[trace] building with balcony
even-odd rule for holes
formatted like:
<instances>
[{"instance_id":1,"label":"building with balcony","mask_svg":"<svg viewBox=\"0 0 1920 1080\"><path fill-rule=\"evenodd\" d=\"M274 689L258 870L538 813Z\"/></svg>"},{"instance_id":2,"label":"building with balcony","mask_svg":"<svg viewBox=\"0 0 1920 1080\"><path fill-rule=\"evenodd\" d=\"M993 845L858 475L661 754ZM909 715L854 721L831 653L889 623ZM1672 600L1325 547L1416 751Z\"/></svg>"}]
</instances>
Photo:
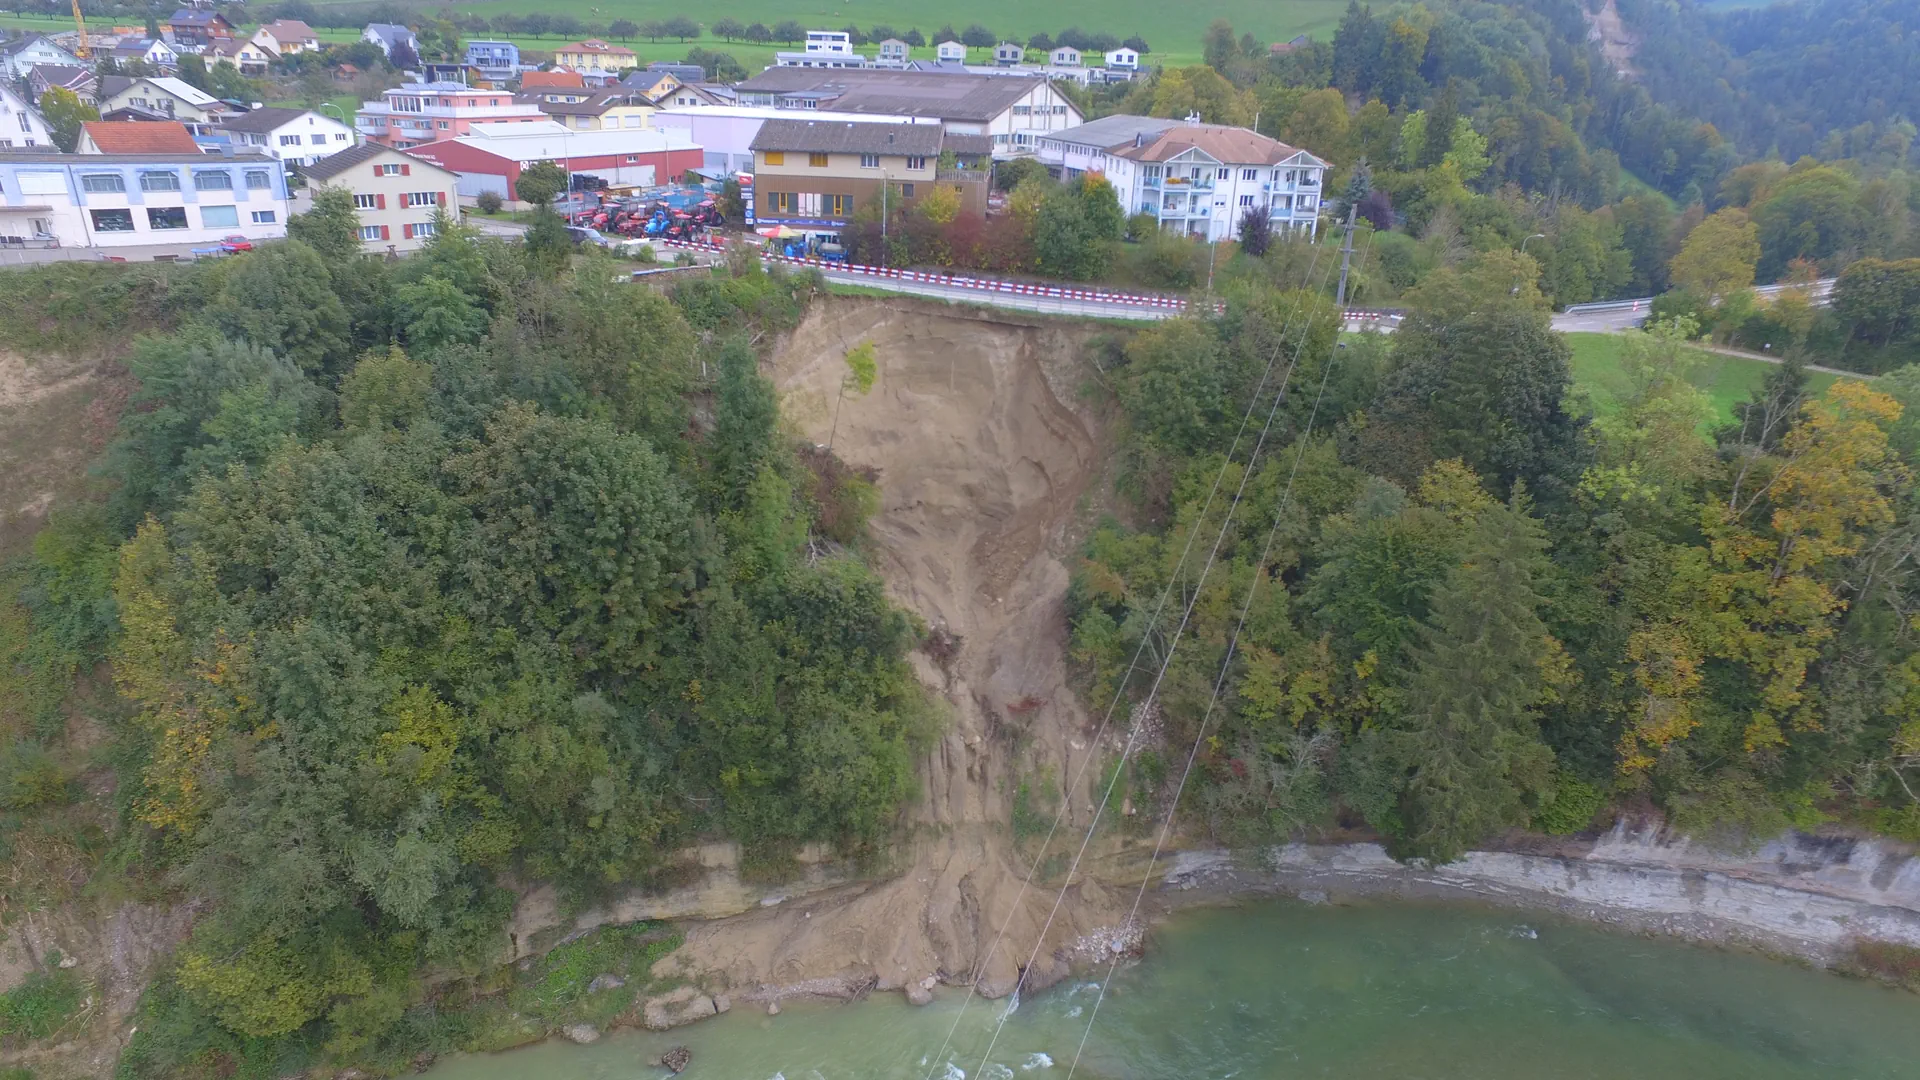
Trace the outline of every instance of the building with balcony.
<instances>
[{"instance_id":1,"label":"building with balcony","mask_svg":"<svg viewBox=\"0 0 1920 1080\"><path fill-rule=\"evenodd\" d=\"M996 158L1030 155L1039 137L1081 125L1080 110L1048 79L1025 73L984 74L885 70L813 70L774 66L735 86L741 105L770 107L799 112L828 111L939 120L950 134L988 136Z\"/></svg>"},{"instance_id":2,"label":"building with balcony","mask_svg":"<svg viewBox=\"0 0 1920 1080\"><path fill-rule=\"evenodd\" d=\"M217 41L230 39L235 36L235 27L224 16L213 10L184 7L177 10L168 20L167 27L172 35L172 43L184 52L197 52Z\"/></svg>"},{"instance_id":3,"label":"building with balcony","mask_svg":"<svg viewBox=\"0 0 1920 1080\"><path fill-rule=\"evenodd\" d=\"M467 43L466 64L477 69L489 79L497 83L508 81L520 75L520 59L518 47L512 41L494 40L471 40Z\"/></svg>"},{"instance_id":4,"label":"building with balcony","mask_svg":"<svg viewBox=\"0 0 1920 1080\"><path fill-rule=\"evenodd\" d=\"M647 128L651 126L649 119L657 110L657 105L645 94L627 89L583 90L560 93L549 91L522 91L517 100L530 101L551 119L575 130L588 131Z\"/></svg>"},{"instance_id":5,"label":"building with balcony","mask_svg":"<svg viewBox=\"0 0 1920 1080\"><path fill-rule=\"evenodd\" d=\"M136 77L108 75L100 77L98 85L99 109L103 115L124 107L131 107L191 124L204 124L227 111L227 107L211 95L175 77Z\"/></svg>"},{"instance_id":6,"label":"building with balcony","mask_svg":"<svg viewBox=\"0 0 1920 1080\"><path fill-rule=\"evenodd\" d=\"M587 39L582 41L561 45L555 51L555 62L558 66L583 73L596 72L618 73L638 66L638 56L633 50L598 39Z\"/></svg>"},{"instance_id":7,"label":"building with balcony","mask_svg":"<svg viewBox=\"0 0 1920 1080\"><path fill-rule=\"evenodd\" d=\"M992 143L984 136L951 134L937 124L896 124L805 119L765 119L752 141L756 223L789 226L833 243L859 207L890 199L905 207L937 186L952 186L960 192L962 213L985 214ZM952 154L957 167L940 168L942 153Z\"/></svg>"},{"instance_id":8,"label":"building with balcony","mask_svg":"<svg viewBox=\"0 0 1920 1080\"><path fill-rule=\"evenodd\" d=\"M515 95L503 90L475 89L461 83L409 83L385 91L382 101L363 102L355 118L356 131L366 140L390 147L405 148L469 135L475 124L545 123L550 119L535 102L516 100Z\"/></svg>"},{"instance_id":9,"label":"building with balcony","mask_svg":"<svg viewBox=\"0 0 1920 1080\"><path fill-rule=\"evenodd\" d=\"M13 153L0 156L0 234L49 245L101 249L122 258L142 248L160 248L169 258L192 246L212 246L235 234L256 242L284 237L290 204L283 170L272 159L250 156L215 157L195 151L188 153L106 153L81 156L52 153Z\"/></svg>"},{"instance_id":10,"label":"building with balcony","mask_svg":"<svg viewBox=\"0 0 1920 1080\"><path fill-rule=\"evenodd\" d=\"M0 76L9 81L26 78L35 65L52 65L91 68L91 63L81 59L46 36L36 32L27 32L0 40Z\"/></svg>"},{"instance_id":11,"label":"building with balcony","mask_svg":"<svg viewBox=\"0 0 1920 1080\"><path fill-rule=\"evenodd\" d=\"M417 251L435 234L438 212L458 217L455 173L403 152L374 144L360 144L301 168L312 189L343 188L353 193L362 248L367 254ZM311 207L311 194L301 195L297 209L303 212Z\"/></svg>"},{"instance_id":12,"label":"building with balcony","mask_svg":"<svg viewBox=\"0 0 1920 1080\"><path fill-rule=\"evenodd\" d=\"M1249 212L1264 213L1278 230L1315 235L1328 163L1308 152L1241 128L1159 118L1114 115L1040 138L1037 157L1058 177L1068 179L1094 171L1103 174L1114 186L1127 213L1148 213L1159 219L1161 228L1215 241L1237 238L1241 219Z\"/></svg>"}]
</instances>

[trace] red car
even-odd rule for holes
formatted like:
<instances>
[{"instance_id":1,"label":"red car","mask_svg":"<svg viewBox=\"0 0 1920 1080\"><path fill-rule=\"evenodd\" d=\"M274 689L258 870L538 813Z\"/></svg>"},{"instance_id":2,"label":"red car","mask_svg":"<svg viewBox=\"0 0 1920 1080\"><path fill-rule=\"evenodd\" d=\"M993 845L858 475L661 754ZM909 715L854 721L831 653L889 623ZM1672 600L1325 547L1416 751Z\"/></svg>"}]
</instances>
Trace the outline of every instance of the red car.
<instances>
[{"instance_id":1,"label":"red car","mask_svg":"<svg viewBox=\"0 0 1920 1080\"><path fill-rule=\"evenodd\" d=\"M231 252L245 252L253 250L253 244L247 237L237 234L224 237L220 245L222 251Z\"/></svg>"}]
</instances>

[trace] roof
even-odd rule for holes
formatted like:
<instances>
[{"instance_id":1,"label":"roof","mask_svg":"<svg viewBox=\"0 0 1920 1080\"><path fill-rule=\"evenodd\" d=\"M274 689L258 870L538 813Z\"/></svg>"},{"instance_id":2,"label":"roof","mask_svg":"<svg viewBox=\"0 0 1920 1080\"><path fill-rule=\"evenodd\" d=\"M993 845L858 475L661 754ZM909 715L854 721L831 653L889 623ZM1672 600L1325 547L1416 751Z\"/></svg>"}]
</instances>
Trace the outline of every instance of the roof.
<instances>
[{"instance_id":1,"label":"roof","mask_svg":"<svg viewBox=\"0 0 1920 1080\"><path fill-rule=\"evenodd\" d=\"M168 20L169 24L202 25L210 25L216 20L226 24L226 19L216 11L182 8L177 10Z\"/></svg>"},{"instance_id":2,"label":"roof","mask_svg":"<svg viewBox=\"0 0 1920 1080\"><path fill-rule=\"evenodd\" d=\"M238 56L244 51L250 50L256 52L260 51L261 47L254 44L249 39L234 38L216 42L207 48L209 53L218 56Z\"/></svg>"},{"instance_id":3,"label":"roof","mask_svg":"<svg viewBox=\"0 0 1920 1080\"><path fill-rule=\"evenodd\" d=\"M21 52L36 42L63 53L72 55L71 51L63 47L44 34L29 31L17 37L0 41L0 55L10 55Z\"/></svg>"},{"instance_id":4,"label":"roof","mask_svg":"<svg viewBox=\"0 0 1920 1080\"><path fill-rule=\"evenodd\" d=\"M95 147L105 154L199 153L199 146L182 123L175 121L148 121L134 122L91 121L83 123L83 129Z\"/></svg>"},{"instance_id":5,"label":"roof","mask_svg":"<svg viewBox=\"0 0 1920 1080\"><path fill-rule=\"evenodd\" d=\"M1174 119L1115 114L1058 132L1042 133L1039 138L1092 146L1107 150L1133 145L1138 137L1144 135L1150 140L1181 122Z\"/></svg>"},{"instance_id":6,"label":"roof","mask_svg":"<svg viewBox=\"0 0 1920 1080\"><path fill-rule=\"evenodd\" d=\"M556 54L564 52L581 52L611 55L622 55L631 56L636 55L631 49L614 45L599 39L588 39L559 46L555 50Z\"/></svg>"},{"instance_id":7,"label":"roof","mask_svg":"<svg viewBox=\"0 0 1920 1080\"><path fill-rule=\"evenodd\" d=\"M581 75L575 71L529 71L521 74L520 79L522 89L544 88L580 88L584 86Z\"/></svg>"},{"instance_id":8,"label":"roof","mask_svg":"<svg viewBox=\"0 0 1920 1080\"><path fill-rule=\"evenodd\" d=\"M232 114L223 119L219 126L227 130L259 134L267 134L307 116L312 115L314 111L300 108L270 107L259 107L243 113Z\"/></svg>"},{"instance_id":9,"label":"roof","mask_svg":"<svg viewBox=\"0 0 1920 1080\"><path fill-rule=\"evenodd\" d=\"M737 85L739 92L780 94L817 93L831 100L830 109L849 112L933 116L948 120L989 121L1045 82L1030 74L1006 75L863 69L824 69L775 66Z\"/></svg>"},{"instance_id":10,"label":"roof","mask_svg":"<svg viewBox=\"0 0 1920 1080\"><path fill-rule=\"evenodd\" d=\"M382 23L369 23L363 32L371 32L383 40L391 44L401 41L411 41L416 40L415 36L409 28L403 25Z\"/></svg>"},{"instance_id":11,"label":"roof","mask_svg":"<svg viewBox=\"0 0 1920 1080\"><path fill-rule=\"evenodd\" d=\"M1164 162L1196 148L1223 164L1240 165L1277 165L1300 154L1323 166L1325 162L1304 151L1244 128L1224 126L1179 123L1139 146L1121 148L1114 152L1119 156L1142 162Z\"/></svg>"},{"instance_id":12,"label":"roof","mask_svg":"<svg viewBox=\"0 0 1920 1080\"><path fill-rule=\"evenodd\" d=\"M358 144L319 159L312 164L298 167L297 171L313 181L323 181L340 174L351 168L387 154L397 155L404 161L407 156L389 146L368 142ZM428 167L441 168L431 162L424 162Z\"/></svg>"},{"instance_id":13,"label":"roof","mask_svg":"<svg viewBox=\"0 0 1920 1080\"><path fill-rule=\"evenodd\" d=\"M821 153L847 153L928 156L937 156L941 149L943 131L938 125L872 123L777 119L764 121L749 146L752 151L787 151Z\"/></svg>"},{"instance_id":14,"label":"roof","mask_svg":"<svg viewBox=\"0 0 1920 1080\"><path fill-rule=\"evenodd\" d=\"M93 155L64 154L51 151L37 153L17 150L8 151L2 160L9 164L29 163L62 165L85 169L117 164L182 164L215 166L235 163L268 165L276 164L275 159L259 153L213 154L197 146L193 152L134 153L108 153Z\"/></svg>"},{"instance_id":15,"label":"roof","mask_svg":"<svg viewBox=\"0 0 1920 1080\"><path fill-rule=\"evenodd\" d=\"M304 41L318 38L314 29L303 21L295 19L279 19L265 25L260 29L278 41Z\"/></svg>"},{"instance_id":16,"label":"roof","mask_svg":"<svg viewBox=\"0 0 1920 1080\"><path fill-rule=\"evenodd\" d=\"M941 146L943 152L950 151L957 155L990 155L993 150L993 138L988 135L973 135L952 133L945 133Z\"/></svg>"},{"instance_id":17,"label":"roof","mask_svg":"<svg viewBox=\"0 0 1920 1080\"><path fill-rule=\"evenodd\" d=\"M72 89L90 83L97 83L98 77L88 68L65 65L35 64L30 71L30 77L38 78L49 85Z\"/></svg>"},{"instance_id":18,"label":"roof","mask_svg":"<svg viewBox=\"0 0 1920 1080\"><path fill-rule=\"evenodd\" d=\"M637 70L628 74L621 80L625 85L644 92L655 93L662 92L658 89L669 80L679 84L683 81L670 71L648 69L643 71Z\"/></svg>"},{"instance_id":19,"label":"roof","mask_svg":"<svg viewBox=\"0 0 1920 1080\"><path fill-rule=\"evenodd\" d=\"M453 143L511 161L521 162L693 150L699 147L679 131L666 132L650 129L624 129L588 131L571 130L555 121L511 123L479 123L471 126L472 134L455 139L425 144L408 150L409 155L433 162L435 150Z\"/></svg>"},{"instance_id":20,"label":"roof","mask_svg":"<svg viewBox=\"0 0 1920 1080\"><path fill-rule=\"evenodd\" d=\"M151 39L124 39L114 46L113 51L118 54L125 54L138 56L143 55L153 47L154 43Z\"/></svg>"},{"instance_id":21,"label":"roof","mask_svg":"<svg viewBox=\"0 0 1920 1080\"><path fill-rule=\"evenodd\" d=\"M218 99L207 93L176 77L156 76L158 77L145 77L148 82L181 100L200 107L214 106L218 104Z\"/></svg>"},{"instance_id":22,"label":"roof","mask_svg":"<svg viewBox=\"0 0 1920 1080\"><path fill-rule=\"evenodd\" d=\"M588 91L584 100L576 102L557 102L549 101L539 95L532 95L532 103L537 105L543 112L559 115L578 115L599 116L612 109L625 106L653 107L653 102L644 94L631 89Z\"/></svg>"}]
</instances>

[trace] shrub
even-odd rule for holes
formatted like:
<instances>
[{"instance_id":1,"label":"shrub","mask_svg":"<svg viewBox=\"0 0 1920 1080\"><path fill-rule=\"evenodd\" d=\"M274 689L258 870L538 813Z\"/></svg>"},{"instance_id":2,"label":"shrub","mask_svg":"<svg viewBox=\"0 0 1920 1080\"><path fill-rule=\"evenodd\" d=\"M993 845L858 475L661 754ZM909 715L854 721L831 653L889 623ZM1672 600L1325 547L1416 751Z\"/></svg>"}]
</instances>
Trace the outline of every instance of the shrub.
<instances>
[{"instance_id":1,"label":"shrub","mask_svg":"<svg viewBox=\"0 0 1920 1080\"><path fill-rule=\"evenodd\" d=\"M33 973L19 986L0 997L0 1043L9 1044L46 1039L62 1028L79 1008L85 988L79 977L69 969Z\"/></svg>"},{"instance_id":2,"label":"shrub","mask_svg":"<svg viewBox=\"0 0 1920 1080\"><path fill-rule=\"evenodd\" d=\"M1137 242L1143 242L1158 234L1160 230L1159 219L1153 214L1142 211L1134 214L1126 218L1126 239Z\"/></svg>"},{"instance_id":3,"label":"shrub","mask_svg":"<svg viewBox=\"0 0 1920 1080\"><path fill-rule=\"evenodd\" d=\"M1181 234L1161 232L1153 236L1144 243L1138 256L1138 273L1145 284L1165 288L1187 288L1193 286L1200 278L1204 252L1202 244Z\"/></svg>"},{"instance_id":4,"label":"shrub","mask_svg":"<svg viewBox=\"0 0 1920 1080\"><path fill-rule=\"evenodd\" d=\"M479 211L489 215L499 213L504 205L503 197L499 193L491 191L487 191L480 194L476 200L476 206Z\"/></svg>"},{"instance_id":5,"label":"shrub","mask_svg":"<svg viewBox=\"0 0 1920 1080\"><path fill-rule=\"evenodd\" d=\"M1534 816L1532 825L1544 832L1555 835L1568 835L1587 828L1606 801L1606 794L1597 787L1576 779L1562 777L1556 783L1553 799Z\"/></svg>"}]
</instances>

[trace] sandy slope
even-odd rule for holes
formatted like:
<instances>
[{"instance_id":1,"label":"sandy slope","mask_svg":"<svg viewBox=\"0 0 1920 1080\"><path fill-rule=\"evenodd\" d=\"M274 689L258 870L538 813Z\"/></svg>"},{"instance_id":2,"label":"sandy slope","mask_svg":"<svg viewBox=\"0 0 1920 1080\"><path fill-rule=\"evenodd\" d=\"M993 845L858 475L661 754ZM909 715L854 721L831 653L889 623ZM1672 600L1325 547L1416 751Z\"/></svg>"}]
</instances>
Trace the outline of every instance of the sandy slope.
<instances>
[{"instance_id":1,"label":"sandy slope","mask_svg":"<svg viewBox=\"0 0 1920 1080\"><path fill-rule=\"evenodd\" d=\"M747 997L801 985L915 987L931 975L962 985L979 968L981 990L995 996L1011 991L1055 900L1057 885L1021 891L1028 864L1014 852L1009 825L1011 794L1019 778L1050 771L1068 791L1070 821L1054 851L1076 844L1091 817L1087 777L1069 787L1088 761L1096 720L1067 687L1061 608L1068 582L1065 532L1100 464L1099 426L1079 399L1086 330L907 301L842 298L818 303L771 363L787 420L806 438L826 442L848 463L879 470L882 505L870 528L879 567L897 601L960 639L958 654L944 668L917 654L918 671L950 706L950 729L921 767L922 798L910 814L914 837L900 875L693 928L676 961L685 970L719 974ZM1088 930L1115 922L1119 899L1086 881L1073 887L1047 931L1033 971L1037 982L1065 974L1053 953ZM869 339L876 347L880 378L868 395L837 400L847 350ZM981 964L1004 922L1007 934Z\"/></svg>"}]
</instances>

